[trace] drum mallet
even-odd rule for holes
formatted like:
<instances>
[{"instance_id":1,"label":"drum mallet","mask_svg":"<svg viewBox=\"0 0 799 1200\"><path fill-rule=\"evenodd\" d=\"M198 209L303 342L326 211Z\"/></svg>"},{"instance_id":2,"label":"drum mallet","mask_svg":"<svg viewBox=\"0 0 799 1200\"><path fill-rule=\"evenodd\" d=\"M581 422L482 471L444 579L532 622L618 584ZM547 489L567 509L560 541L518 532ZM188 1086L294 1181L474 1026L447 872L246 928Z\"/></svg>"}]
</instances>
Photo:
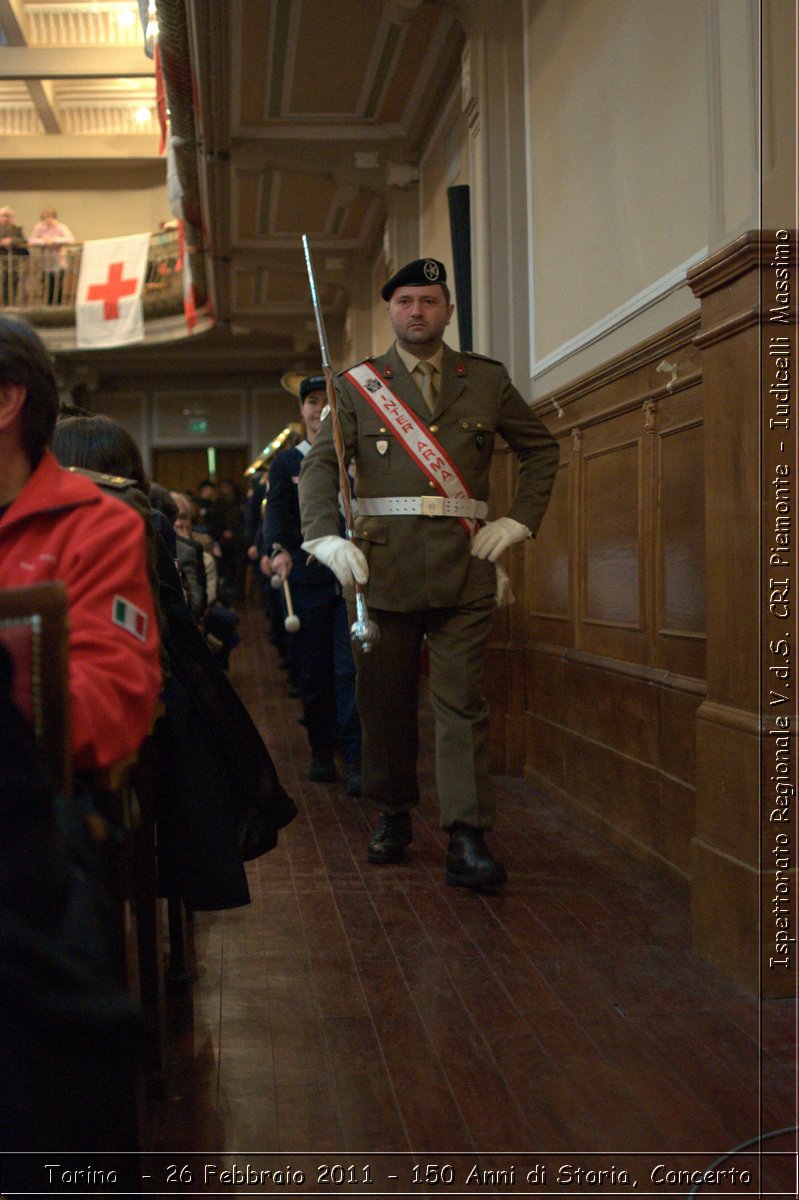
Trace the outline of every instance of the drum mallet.
<instances>
[{"instance_id":1,"label":"drum mallet","mask_svg":"<svg viewBox=\"0 0 799 1200\"><path fill-rule=\"evenodd\" d=\"M298 632L301 626L300 618L294 612L290 588L288 579L281 580L279 576L275 574L270 579L271 586L275 589L279 589L282 585L288 614L284 620L284 627L287 632L292 633Z\"/></svg>"}]
</instances>

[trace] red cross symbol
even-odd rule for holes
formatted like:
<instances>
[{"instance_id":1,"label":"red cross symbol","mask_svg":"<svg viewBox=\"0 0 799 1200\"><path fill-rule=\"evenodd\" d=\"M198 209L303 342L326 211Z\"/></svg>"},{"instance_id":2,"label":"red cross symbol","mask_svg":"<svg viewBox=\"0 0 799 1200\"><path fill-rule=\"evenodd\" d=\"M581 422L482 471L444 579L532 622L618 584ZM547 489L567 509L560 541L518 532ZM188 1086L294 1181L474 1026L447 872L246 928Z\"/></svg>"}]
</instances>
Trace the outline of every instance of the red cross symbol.
<instances>
[{"instance_id":1,"label":"red cross symbol","mask_svg":"<svg viewBox=\"0 0 799 1200\"><path fill-rule=\"evenodd\" d=\"M109 263L107 283L91 285L87 290L87 300L104 300L104 310L103 314L105 321L119 318L119 310L118 301L123 297L134 294L137 288L138 280L134 278L128 279L122 279L124 263L120 262Z\"/></svg>"}]
</instances>

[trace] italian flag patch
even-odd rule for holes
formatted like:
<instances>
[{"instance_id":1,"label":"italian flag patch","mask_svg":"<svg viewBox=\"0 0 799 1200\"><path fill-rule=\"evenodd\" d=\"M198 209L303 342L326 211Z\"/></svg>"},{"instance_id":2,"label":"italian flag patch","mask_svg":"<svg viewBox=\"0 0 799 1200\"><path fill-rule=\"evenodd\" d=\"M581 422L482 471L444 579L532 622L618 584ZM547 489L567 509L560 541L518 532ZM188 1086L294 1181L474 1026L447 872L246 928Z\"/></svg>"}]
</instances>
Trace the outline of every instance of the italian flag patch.
<instances>
[{"instance_id":1,"label":"italian flag patch","mask_svg":"<svg viewBox=\"0 0 799 1200\"><path fill-rule=\"evenodd\" d=\"M148 615L143 611L122 597L117 595L113 601L112 621L125 629L140 640L145 642L147 631Z\"/></svg>"}]
</instances>

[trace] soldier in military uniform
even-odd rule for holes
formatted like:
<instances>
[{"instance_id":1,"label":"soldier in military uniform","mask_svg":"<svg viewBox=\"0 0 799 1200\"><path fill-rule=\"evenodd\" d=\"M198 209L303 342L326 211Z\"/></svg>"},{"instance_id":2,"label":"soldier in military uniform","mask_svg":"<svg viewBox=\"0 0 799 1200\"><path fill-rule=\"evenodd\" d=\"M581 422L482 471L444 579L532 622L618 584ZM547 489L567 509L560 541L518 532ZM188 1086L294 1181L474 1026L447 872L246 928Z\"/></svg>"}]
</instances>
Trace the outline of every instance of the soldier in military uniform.
<instances>
[{"instance_id":1,"label":"soldier in military uniform","mask_svg":"<svg viewBox=\"0 0 799 1200\"><path fill-rule=\"evenodd\" d=\"M380 641L366 654L357 654L358 704L363 726L362 790L381 812L379 827L367 850L369 862L400 862L412 837L411 811L420 799L417 779L419 659L424 635L429 647L431 701L436 722L436 772L442 827L450 833L446 882L479 890L504 884L507 872L486 847L484 836L496 819L488 771L488 712L484 692L485 654L497 592L496 560L509 545L534 536L546 508L559 456L555 440L512 384L502 363L481 356L454 352L441 340L453 313L443 263L422 258L401 268L381 289L396 340L388 352L336 377L337 406L346 459L356 461L359 505L352 542L338 536L337 459L330 420L326 420L302 467L299 488L306 550L331 567L345 587L363 584L371 618L380 626ZM491 454L498 433L519 458L517 494L507 515L486 522Z\"/></svg>"}]
</instances>

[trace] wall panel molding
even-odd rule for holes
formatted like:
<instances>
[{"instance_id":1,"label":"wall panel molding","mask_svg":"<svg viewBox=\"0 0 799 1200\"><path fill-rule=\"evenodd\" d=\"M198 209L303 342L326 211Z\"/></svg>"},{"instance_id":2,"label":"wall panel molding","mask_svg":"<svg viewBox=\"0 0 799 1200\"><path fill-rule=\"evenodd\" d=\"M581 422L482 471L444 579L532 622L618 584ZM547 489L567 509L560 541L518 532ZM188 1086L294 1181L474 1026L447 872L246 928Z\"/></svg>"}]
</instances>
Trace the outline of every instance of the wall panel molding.
<instances>
[{"instance_id":1,"label":"wall panel molding","mask_svg":"<svg viewBox=\"0 0 799 1200\"><path fill-rule=\"evenodd\" d=\"M671 271L657 280L601 319L545 356L534 361L531 373L533 379L537 379L555 366L627 324L636 317L651 308L665 298L686 285L688 271L706 258L709 249L705 246Z\"/></svg>"}]
</instances>

